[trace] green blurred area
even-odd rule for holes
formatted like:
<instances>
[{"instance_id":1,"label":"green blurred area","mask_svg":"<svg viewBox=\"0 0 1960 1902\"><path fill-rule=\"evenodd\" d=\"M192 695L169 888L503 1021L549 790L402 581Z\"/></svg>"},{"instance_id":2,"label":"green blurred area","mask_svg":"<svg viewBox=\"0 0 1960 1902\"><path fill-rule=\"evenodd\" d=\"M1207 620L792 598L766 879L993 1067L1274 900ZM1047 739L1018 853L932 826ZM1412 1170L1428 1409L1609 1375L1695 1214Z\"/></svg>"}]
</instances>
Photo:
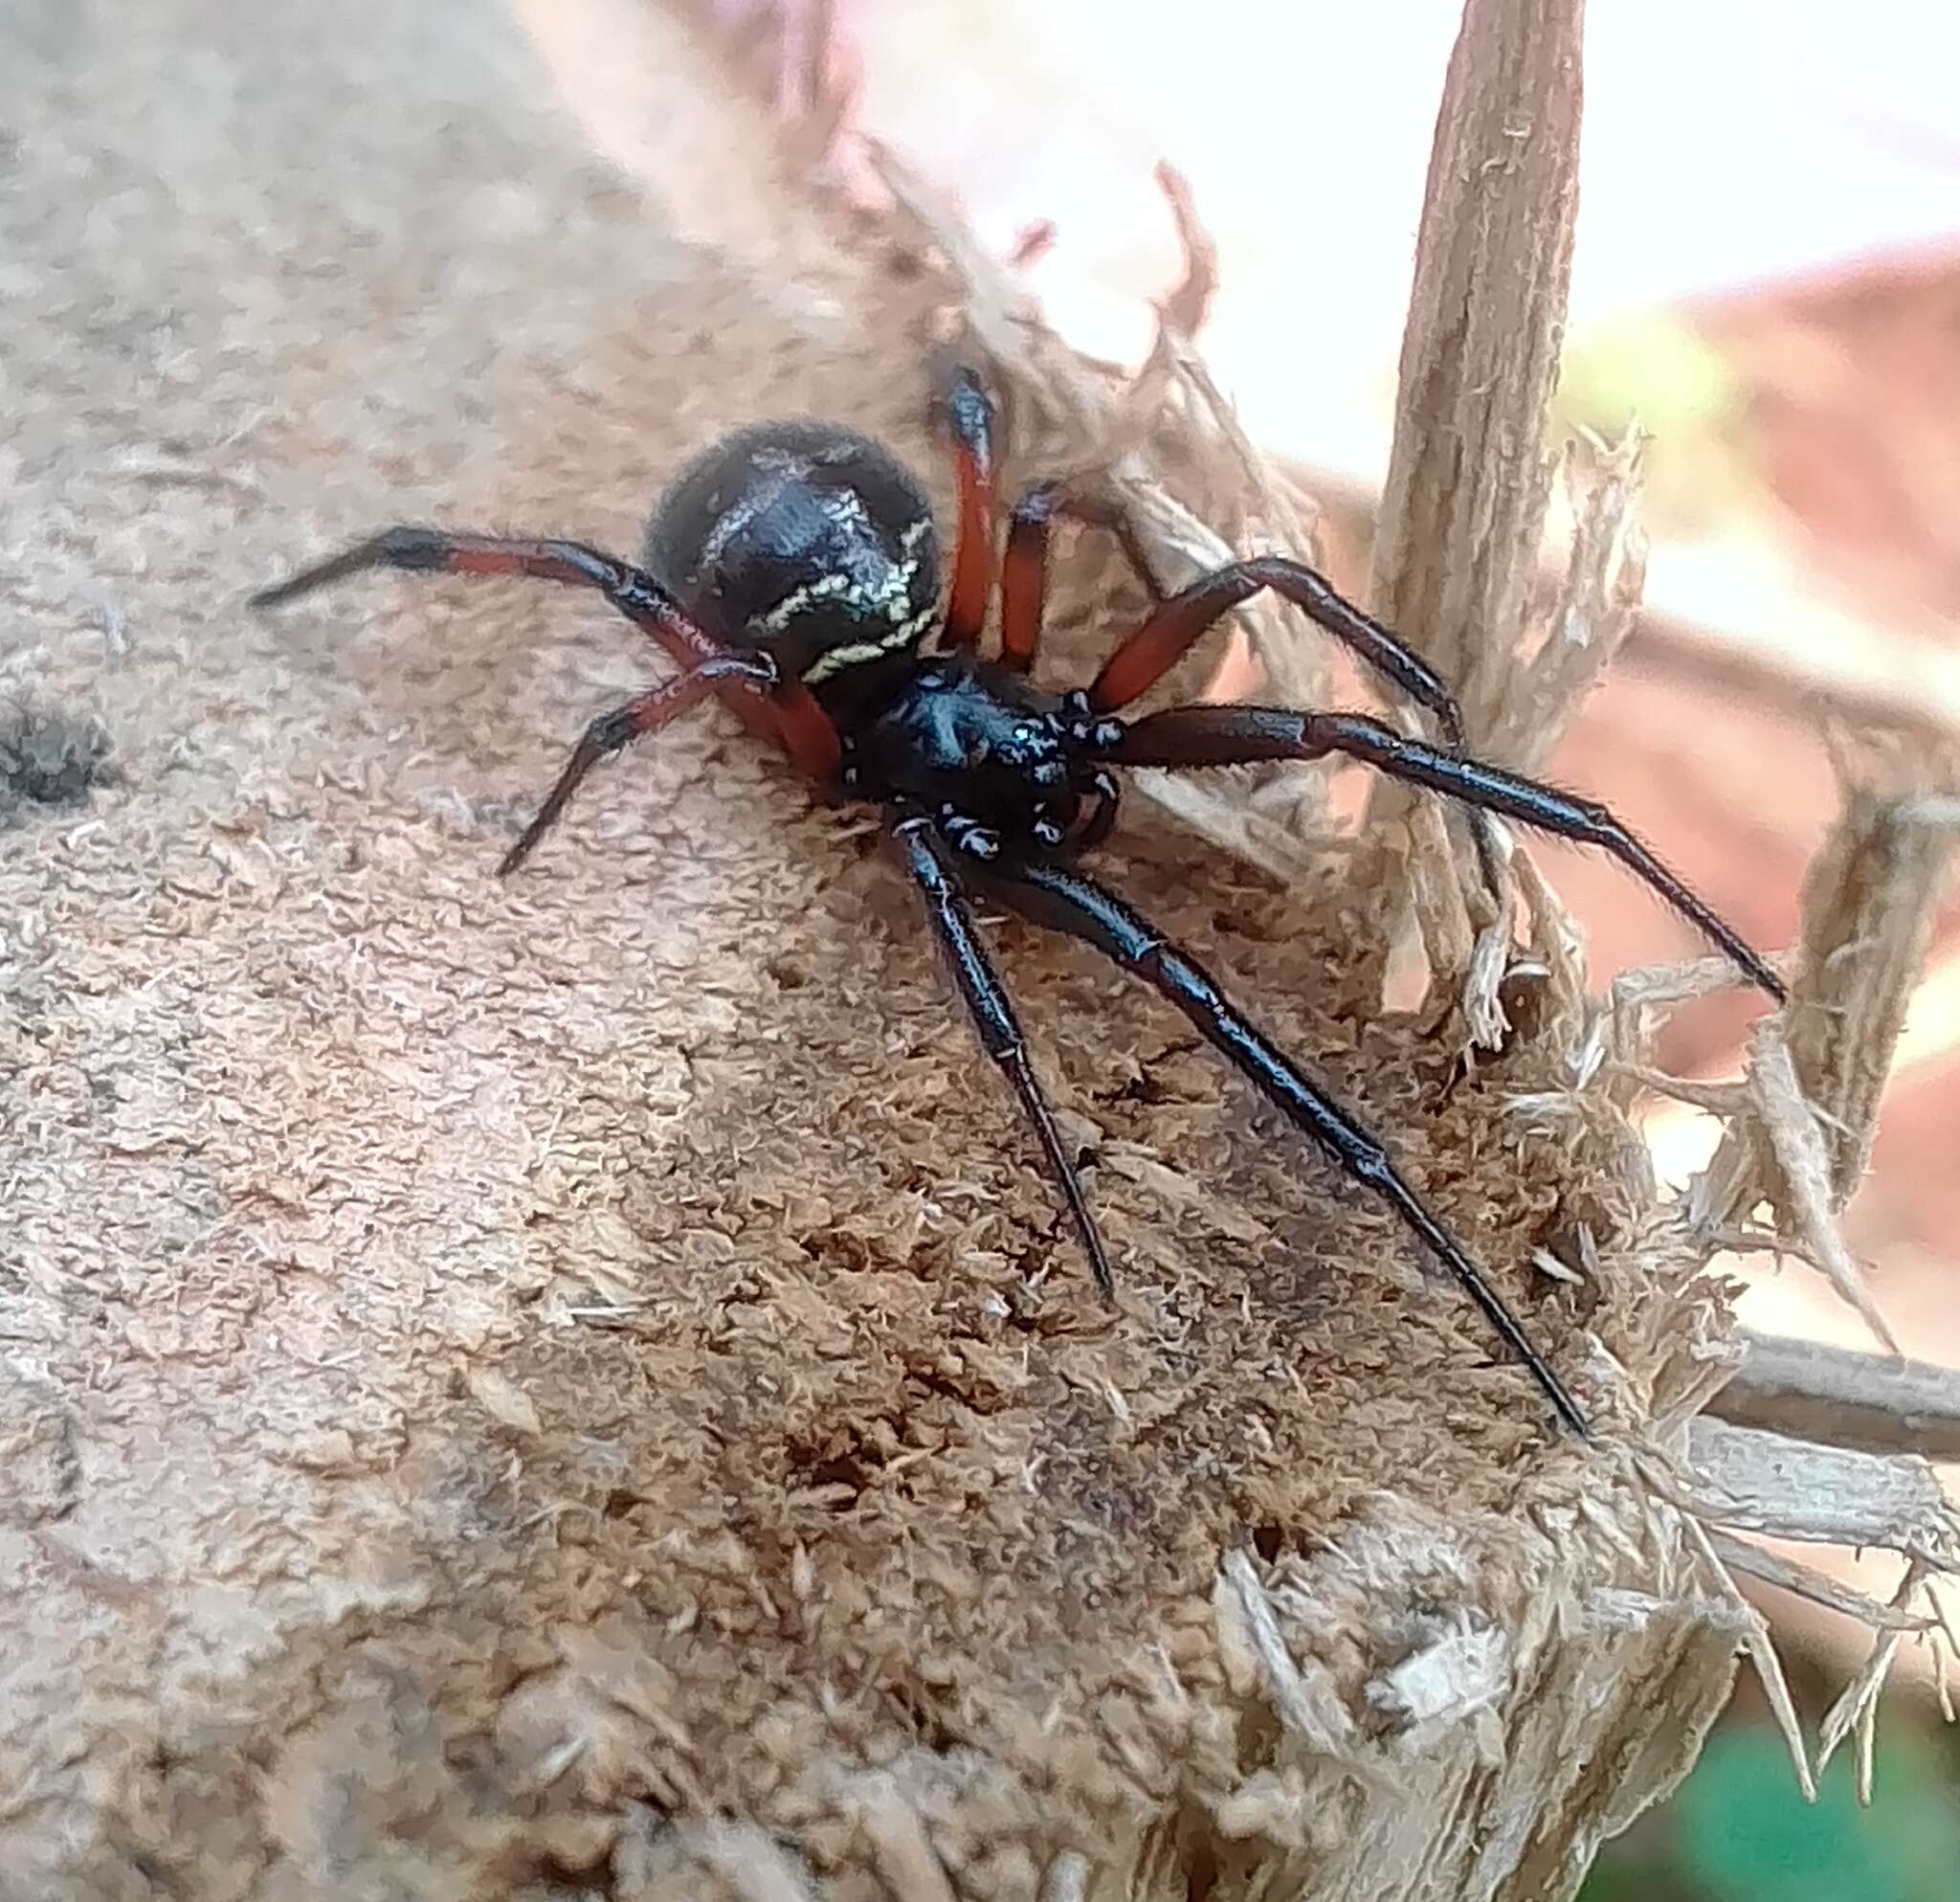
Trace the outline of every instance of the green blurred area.
<instances>
[{"instance_id":1,"label":"green blurred area","mask_svg":"<svg viewBox=\"0 0 1960 1902\"><path fill-rule=\"evenodd\" d=\"M1727 1718L1719 1726L1701 1760L1672 1801L1603 1850L1581 1894L1581 1902L1955 1902L1960 1896L1960 1751L1950 1734L1927 1725L1922 1705L1900 1698L1881 1709L1872 1805L1862 1809L1856 1799L1855 1744L1847 1744L1829 1766L1815 1805L1803 1802L1784 1742L1771 1723L1755 1716Z\"/></svg>"},{"instance_id":2,"label":"green blurred area","mask_svg":"<svg viewBox=\"0 0 1960 1902\"><path fill-rule=\"evenodd\" d=\"M1658 310L1592 327L1568 339L1553 406L1554 436L1580 427L1615 442L1635 425L1650 435L1642 512L1650 528L1691 537L1711 533L1721 523L1755 512L1765 498L1748 425L1747 386L1728 357L1682 315Z\"/></svg>"}]
</instances>

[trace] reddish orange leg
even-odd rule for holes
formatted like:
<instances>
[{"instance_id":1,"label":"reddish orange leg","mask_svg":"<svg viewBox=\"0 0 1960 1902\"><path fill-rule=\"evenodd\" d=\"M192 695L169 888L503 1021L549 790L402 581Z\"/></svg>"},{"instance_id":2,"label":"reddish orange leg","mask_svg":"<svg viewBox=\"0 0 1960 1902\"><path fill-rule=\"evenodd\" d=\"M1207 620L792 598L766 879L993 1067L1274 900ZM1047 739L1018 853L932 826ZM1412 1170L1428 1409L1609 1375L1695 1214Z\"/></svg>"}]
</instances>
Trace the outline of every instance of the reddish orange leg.
<instances>
[{"instance_id":1,"label":"reddish orange leg","mask_svg":"<svg viewBox=\"0 0 1960 1902\"><path fill-rule=\"evenodd\" d=\"M282 604L351 574L381 568L492 576L521 575L596 589L689 673L738 656L688 615L657 581L634 565L574 541L503 538L395 526L251 596L254 608ZM800 681L777 681L762 698L737 670L722 670L706 682L752 731L784 747L798 767L826 785L835 781L842 750L835 726Z\"/></svg>"},{"instance_id":2,"label":"reddish orange leg","mask_svg":"<svg viewBox=\"0 0 1960 1902\"><path fill-rule=\"evenodd\" d=\"M754 692L766 692L776 682L776 668L767 659L724 655L707 660L698 667L596 718L588 728L534 817L499 865L499 876L509 875L525 859L561 814L574 790L593 766L638 736L661 727L723 686L738 682Z\"/></svg>"},{"instance_id":3,"label":"reddish orange leg","mask_svg":"<svg viewBox=\"0 0 1960 1902\"><path fill-rule=\"evenodd\" d=\"M940 400L940 414L952 440L959 493L958 541L945 628L947 642L958 647L976 647L985 625L992 589L994 534L994 466L992 441L993 408L975 371L963 367L953 371Z\"/></svg>"},{"instance_id":4,"label":"reddish orange leg","mask_svg":"<svg viewBox=\"0 0 1960 1902\"><path fill-rule=\"evenodd\" d=\"M1036 658L1045 615L1047 562L1054 520L1063 516L1084 526L1105 528L1116 537L1128 563L1155 605L1161 608L1166 598L1127 513L1117 503L1061 482L1047 482L1030 490L1015 505L1011 515L1002 570L1001 661L1017 672L1028 672Z\"/></svg>"},{"instance_id":5,"label":"reddish orange leg","mask_svg":"<svg viewBox=\"0 0 1960 1902\"><path fill-rule=\"evenodd\" d=\"M1283 557L1266 556L1233 562L1198 579L1163 603L1113 654L1089 690L1090 705L1103 713L1129 705L1155 684L1226 613L1268 589L1305 612L1370 668L1436 716L1449 744L1462 745L1461 712L1451 687L1392 631L1342 597L1317 571Z\"/></svg>"}]
</instances>

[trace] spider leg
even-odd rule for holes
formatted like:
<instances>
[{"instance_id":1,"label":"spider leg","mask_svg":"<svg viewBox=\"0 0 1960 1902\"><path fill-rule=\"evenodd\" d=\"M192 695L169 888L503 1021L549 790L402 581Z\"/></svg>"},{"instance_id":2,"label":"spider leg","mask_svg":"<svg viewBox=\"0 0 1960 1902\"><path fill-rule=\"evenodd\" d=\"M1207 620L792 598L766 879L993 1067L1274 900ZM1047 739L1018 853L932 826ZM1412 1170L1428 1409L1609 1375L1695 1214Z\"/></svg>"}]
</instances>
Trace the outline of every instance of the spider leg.
<instances>
[{"instance_id":1,"label":"spider leg","mask_svg":"<svg viewBox=\"0 0 1960 1902\"><path fill-rule=\"evenodd\" d=\"M985 625L993 584L994 494L993 408L976 370L961 365L949 373L938 398L937 411L952 440L959 494L958 541L945 625L947 639L955 647L976 647Z\"/></svg>"},{"instance_id":2,"label":"spider leg","mask_svg":"<svg viewBox=\"0 0 1960 1902\"><path fill-rule=\"evenodd\" d=\"M1085 526L1104 528L1115 536L1129 566L1157 608L1167 599L1128 512L1114 501L1069 482L1049 481L1028 490L1011 511L1002 568L1001 663L1017 672L1027 672L1035 660L1045 616L1048 556L1055 518L1065 517Z\"/></svg>"},{"instance_id":3,"label":"spider leg","mask_svg":"<svg viewBox=\"0 0 1960 1902\"><path fill-rule=\"evenodd\" d=\"M928 818L917 815L902 817L891 826L985 1052L1011 1082L1042 1147L1049 1171L1069 1208L1097 1286L1105 1297L1113 1299L1113 1273L1076 1170L1066 1152L1026 1052L1025 1040L1005 985L985 946L950 861Z\"/></svg>"},{"instance_id":4,"label":"spider leg","mask_svg":"<svg viewBox=\"0 0 1960 1902\"><path fill-rule=\"evenodd\" d=\"M1002 573L1002 662L1023 672L1032 664L1044 615L1048 544L1054 516L1064 515L1112 531L1153 602L1153 615L1120 646L1086 697L1092 708L1125 705L1149 688L1224 614L1267 586L1304 608L1374 668L1433 711L1453 744L1461 745L1461 713L1451 688L1394 636L1340 597L1315 571L1278 557L1235 563L1201 577L1174 597L1165 595L1128 513L1119 503L1052 482L1031 490L1012 512ZM1500 901L1504 889L1498 845L1487 818L1472 812L1470 828L1484 885Z\"/></svg>"},{"instance_id":5,"label":"spider leg","mask_svg":"<svg viewBox=\"0 0 1960 1902\"><path fill-rule=\"evenodd\" d=\"M1589 1431L1586 1417L1481 1271L1402 1175L1382 1142L1309 1078L1227 999L1203 969L1125 901L1078 872L1048 862L990 865L986 889L1035 924L1081 939L1153 987L1186 1015L1205 1037L1343 1172L1382 1198L1459 1281L1512 1353L1536 1379L1566 1424L1583 1439Z\"/></svg>"},{"instance_id":6,"label":"spider leg","mask_svg":"<svg viewBox=\"0 0 1960 1902\"><path fill-rule=\"evenodd\" d=\"M479 575L522 575L596 589L686 670L730 656L732 650L688 615L658 582L635 566L574 541L500 538L397 525L253 594L248 605L262 608L284 604L349 575L378 568ZM778 679L765 701L744 692L722 696L751 730L782 745L804 772L827 785L836 779L842 750L834 722L800 681Z\"/></svg>"},{"instance_id":7,"label":"spider leg","mask_svg":"<svg viewBox=\"0 0 1960 1902\"><path fill-rule=\"evenodd\" d=\"M1452 688L1396 635L1339 594L1316 570L1283 557L1262 556L1233 562L1200 577L1165 601L1114 651L1088 691L1091 707L1100 712L1114 711L1133 702L1156 683L1226 613L1268 589L1305 612L1369 667L1436 717L1449 743L1462 745L1461 710Z\"/></svg>"},{"instance_id":8,"label":"spider leg","mask_svg":"<svg viewBox=\"0 0 1960 1902\"><path fill-rule=\"evenodd\" d=\"M722 656L707 660L699 666L593 719L533 818L499 865L499 877L507 876L522 863L561 814L574 790L593 766L641 734L657 729L688 710L725 682L742 682L765 692L776 682L777 669L765 659L741 656Z\"/></svg>"},{"instance_id":9,"label":"spider leg","mask_svg":"<svg viewBox=\"0 0 1960 1902\"><path fill-rule=\"evenodd\" d=\"M1125 766L1188 767L1321 758L1334 752L1364 761L1394 778L1442 794L1463 805L1607 851L1708 938L1778 1005L1788 1001L1785 984L1755 951L1601 803L1568 794L1520 774L1405 737L1377 720L1353 714L1223 705L1171 708L1137 721L1102 756Z\"/></svg>"}]
</instances>

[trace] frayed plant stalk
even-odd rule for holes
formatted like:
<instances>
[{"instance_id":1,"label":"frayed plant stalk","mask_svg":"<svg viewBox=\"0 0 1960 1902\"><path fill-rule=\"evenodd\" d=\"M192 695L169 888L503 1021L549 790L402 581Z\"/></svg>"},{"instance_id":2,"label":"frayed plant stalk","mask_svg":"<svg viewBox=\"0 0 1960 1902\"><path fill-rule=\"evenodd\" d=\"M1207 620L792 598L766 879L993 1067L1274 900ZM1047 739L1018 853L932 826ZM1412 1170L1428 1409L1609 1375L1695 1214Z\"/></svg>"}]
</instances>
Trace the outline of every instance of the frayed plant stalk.
<instances>
[{"instance_id":1,"label":"frayed plant stalk","mask_svg":"<svg viewBox=\"0 0 1960 1902\"><path fill-rule=\"evenodd\" d=\"M1960 1372L1927 1363L1895 1359L1811 1341L1750 1333L1745 1336L1746 1353L1732 1378L1714 1399L1712 1409L1732 1422L1864 1451L1915 1452L1933 1460L1960 1461ZM1784 1245L1776 1236L1727 1230L1712 1237L1723 1250L1775 1250Z\"/></svg>"},{"instance_id":2,"label":"frayed plant stalk","mask_svg":"<svg viewBox=\"0 0 1960 1902\"><path fill-rule=\"evenodd\" d=\"M1515 694L1519 629L1541 549L1555 461L1547 427L1563 338L1578 187L1583 7L1536 5L1532 0L1469 0L1450 64L1431 160L1400 364L1394 437L1376 528L1370 607L1403 633L1458 689L1473 750L1511 764L1495 741L1502 720L1533 721ZM1370 827L1410 827L1409 849L1426 862L1408 883L1432 983L1454 990L1475 963L1478 982L1463 1002L1471 1041L1493 1044L1504 1027L1489 973L1502 960L1472 957L1478 932L1507 934L1511 924L1484 890L1469 829L1425 815L1406 789L1383 784L1370 797ZM1569 640L1586 599L1607 599L1609 566L1593 561L1564 618Z\"/></svg>"},{"instance_id":3,"label":"frayed plant stalk","mask_svg":"<svg viewBox=\"0 0 1960 1902\"><path fill-rule=\"evenodd\" d=\"M1759 1031L1751 1072L1756 1112L1733 1125L1695 1191L1696 1205L1712 1224L1736 1224L1766 1200L1776 1210L1777 1231L1832 1264L1834 1284L1862 1311L1857 1273L1836 1230L1836 1218L1864 1176L1892 1060L1921 972L1960 826L1960 800L1922 783L1885 784L1846 767L1841 816L1805 881L1799 957L1790 1005L1779 1022Z\"/></svg>"},{"instance_id":4,"label":"frayed plant stalk","mask_svg":"<svg viewBox=\"0 0 1960 1902\"><path fill-rule=\"evenodd\" d=\"M1519 623L1541 546L1554 463L1546 436L1563 337L1577 204L1583 9L1530 0L1468 0L1445 83L1418 235L1414 277L1400 362L1396 430L1375 538L1372 605L1380 616L1423 643L1427 659L1457 684L1470 732L1481 740L1509 698L1509 634Z\"/></svg>"},{"instance_id":5,"label":"frayed plant stalk","mask_svg":"<svg viewBox=\"0 0 1960 1902\"><path fill-rule=\"evenodd\" d=\"M1615 444L1585 436L1554 447L1547 427L1563 335L1578 187L1580 9L1473 0L1451 63L1431 167L1400 369L1394 438L1374 539L1370 603L1457 685L1473 751L1527 772L1548 759L1631 631L1644 575L1646 542L1637 518L1646 437L1636 428ZM1486 891L1472 833L1399 787L1383 783L1370 794L1369 834L1384 846L1407 828L1410 910L1430 982L1457 995L1468 1042L1496 1048L1509 1029L1497 997L1513 959L1516 902ZM1570 931L1548 926L1542 884L1523 909L1534 956L1554 969L1575 955ZM1537 585L1554 477L1564 481L1569 536L1563 570Z\"/></svg>"},{"instance_id":6,"label":"frayed plant stalk","mask_svg":"<svg viewBox=\"0 0 1960 1902\"><path fill-rule=\"evenodd\" d=\"M1895 766L1890 789L1843 768L1843 811L1806 880L1800 949L1788 1010L1755 1028L1744 1089L1713 1160L1691 1187L1688 1204L1711 1241L1732 1247L1780 1246L1819 1271L1892 1355L1899 1346L1844 1239L1838 1217L1864 1175L1892 1060L1919 977L1960 823L1960 801L1927 789L1923 768L1901 789Z\"/></svg>"}]
</instances>

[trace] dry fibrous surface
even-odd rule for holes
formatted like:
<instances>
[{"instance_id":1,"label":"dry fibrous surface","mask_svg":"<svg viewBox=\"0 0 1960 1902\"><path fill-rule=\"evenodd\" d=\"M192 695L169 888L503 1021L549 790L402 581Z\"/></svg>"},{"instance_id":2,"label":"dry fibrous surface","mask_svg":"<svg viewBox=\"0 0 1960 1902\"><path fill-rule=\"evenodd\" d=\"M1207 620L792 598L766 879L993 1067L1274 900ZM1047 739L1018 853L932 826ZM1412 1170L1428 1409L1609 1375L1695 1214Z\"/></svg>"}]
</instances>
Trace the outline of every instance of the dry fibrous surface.
<instances>
[{"instance_id":1,"label":"dry fibrous surface","mask_svg":"<svg viewBox=\"0 0 1960 1902\"><path fill-rule=\"evenodd\" d=\"M1655 1201L1617 1102L1569 1085L1584 1021L1570 983L1548 987L1537 1022L1466 1079L1446 1028L1380 1015L1379 893L1303 855L1289 886L1134 803L1110 869L1381 1127L1602 1418L1590 1448L1552 1438L1543 1400L1376 1207L1334 1185L1165 1013L1078 955L1008 927L998 936L1125 1272L1120 1311L1102 1313L874 840L711 713L603 774L522 879L489 873L576 731L650 673L631 633L588 601L540 589L378 578L266 625L239 603L295 559L394 518L566 532L629 549L661 478L732 421L810 411L885 434L940 481L924 426L927 364L951 299L970 332L997 318L909 225L837 225L776 277L672 235L630 179L593 158L514 29L472 8L349 6L221 34L221 10L177 0L143 15L47 6L11 15L4 247L18 292L1 352L15 427L0 489L1 688L91 741L83 803L28 802L0 836L0 1896L856 1898L1569 1894L1597 1844L1682 1774L1752 1629L1688 1519L1636 1475L1627 1436L1647 1416L1679 1433L1728 1350L1696 1235ZM1279 506L1229 429L1147 444L1169 502L1228 537ZM1122 404L1050 412L1015 388L1036 454L1123 461ZM696 71L651 13L620 57L658 96ZM1088 557L1063 605L1062 661L1104 638ZM1552 1135L1506 1104L1564 1092Z\"/></svg>"}]
</instances>

